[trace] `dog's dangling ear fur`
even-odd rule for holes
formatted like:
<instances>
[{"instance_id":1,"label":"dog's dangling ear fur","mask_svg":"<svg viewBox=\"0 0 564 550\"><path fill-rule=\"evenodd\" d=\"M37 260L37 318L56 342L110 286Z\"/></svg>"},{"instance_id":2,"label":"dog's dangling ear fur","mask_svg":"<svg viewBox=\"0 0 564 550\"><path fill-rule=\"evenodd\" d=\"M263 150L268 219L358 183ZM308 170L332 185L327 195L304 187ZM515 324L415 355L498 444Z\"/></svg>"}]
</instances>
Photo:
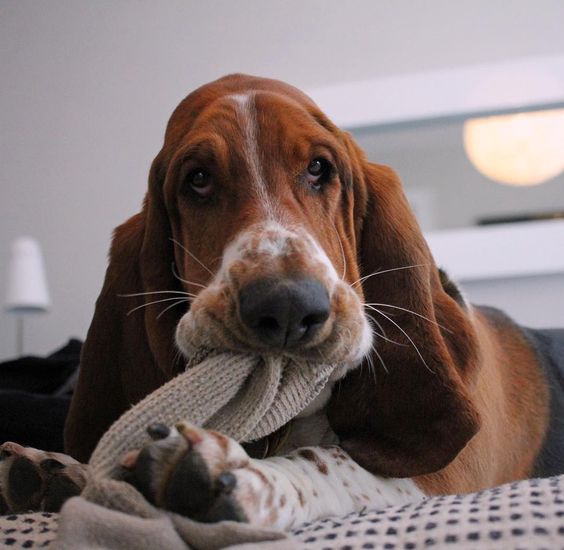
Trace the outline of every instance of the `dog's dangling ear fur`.
<instances>
[{"instance_id":1,"label":"dog's dangling ear fur","mask_svg":"<svg viewBox=\"0 0 564 550\"><path fill-rule=\"evenodd\" d=\"M164 171L160 153L152 163L149 179L149 190L145 200L146 224L139 262L142 284L145 292L178 291L185 291L176 271L182 272L176 264L175 245L168 215L163 197ZM188 307L188 302L165 310L168 302L162 307L155 309L150 306L144 309L144 317L148 343L158 368L169 378L183 370L184 366L175 346L174 337L177 324ZM146 302L153 302L163 295L156 294L146 296Z\"/></svg>"},{"instance_id":2,"label":"dog's dangling ear fur","mask_svg":"<svg viewBox=\"0 0 564 550\"><path fill-rule=\"evenodd\" d=\"M180 317L186 310L179 307L172 308L159 318L159 314L170 302L148 305L164 296L150 292L181 289L180 284L173 274L172 265L174 258L170 229L162 196L162 182L158 176L158 156L152 166L149 179L149 189L141 212L131 218L115 230L105 279L82 352L79 379L73 397L65 428L65 451L82 462L86 462L101 436L117 418L131 406L166 382L182 369L174 342L175 329Z\"/></svg>"},{"instance_id":3,"label":"dog's dangling ear fur","mask_svg":"<svg viewBox=\"0 0 564 550\"><path fill-rule=\"evenodd\" d=\"M334 390L328 408L329 420L343 447L362 467L374 473L396 477L409 477L437 471L450 463L479 429L479 417L466 390L477 360L475 334L463 308L444 291L433 259L396 176L389 168L368 163L359 155L363 167L354 184L359 204L355 205L360 243L358 254L363 280L363 290L367 311L374 319L375 349L370 360L349 373Z\"/></svg>"}]
</instances>

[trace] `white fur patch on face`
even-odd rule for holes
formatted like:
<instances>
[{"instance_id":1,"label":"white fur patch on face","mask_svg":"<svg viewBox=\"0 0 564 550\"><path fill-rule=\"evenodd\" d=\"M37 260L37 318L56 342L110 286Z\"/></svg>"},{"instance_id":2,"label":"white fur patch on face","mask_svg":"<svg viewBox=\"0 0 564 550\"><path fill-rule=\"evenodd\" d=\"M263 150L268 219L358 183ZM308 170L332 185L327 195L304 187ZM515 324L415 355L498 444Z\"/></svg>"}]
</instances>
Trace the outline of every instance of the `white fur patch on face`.
<instances>
[{"instance_id":1,"label":"white fur patch on face","mask_svg":"<svg viewBox=\"0 0 564 550\"><path fill-rule=\"evenodd\" d=\"M362 318L363 322L361 339L356 357L354 358L353 362L357 364L353 366L357 366L369 353L372 347L373 341L373 332L372 328L365 315L363 315Z\"/></svg>"},{"instance_id":2,"label":"white fur patch on face","mask_svg":"<svg viewBox=\"0 0 564 550\"><path fill-rule=\"evenodd\" d=\"M257 123L254 93L248 93L244 94L236 94L229 96L235 103L237 117L244 140L245 156L251 179L250 183L255 191L264 210L267 218L274 219L274 207L270 198L260 162L259 149L257 135Z\"/></svg>"},{"instance_id":3,"label":"white fur patch on face","mask_svg":"<svg viewBox=\"0 0 564 550\"><path fill-rule=\"evenodd\" d=\"M339 277L332 262L330 260L326 253L312 236L306 233L306 236L309 240L310 244L314 251L314 258L325 266L330 277L334 281L339 280Z\"/></svg>"},{"instance_id":4,"label":"white fur patch on face","mask_svg":"<svg viewBox=\"0 0 564 550\"><path fill-rule=\"evenodd\" d=\"M272 222L268 227L269 236L265 239L261 239L255 249L257 253L272 256L272 257L288 255L291 251L291 241L292 233Z\"/></svg>"},{"instance_id":5,"label":"white fur patch on face","mask_svg":"<svg viewBox=\"0 0 564 550\"><path fill-rule=\"evenodd\" d=\"M297 229L292 230L275 221L269 221L263 224L258 224L239 234L226 248L224 252L221 265L216 276L216 281L228 279L229 267L237 261L243 260L250 254L257 254L272 258L289 256L295 253L298 245L306 250L307 257L313 263L321 264L326 270L325 278L329 279L333 285L340 279L332 263L324 251L311 235L304 230Z\"/></svg>"}]
</instances>

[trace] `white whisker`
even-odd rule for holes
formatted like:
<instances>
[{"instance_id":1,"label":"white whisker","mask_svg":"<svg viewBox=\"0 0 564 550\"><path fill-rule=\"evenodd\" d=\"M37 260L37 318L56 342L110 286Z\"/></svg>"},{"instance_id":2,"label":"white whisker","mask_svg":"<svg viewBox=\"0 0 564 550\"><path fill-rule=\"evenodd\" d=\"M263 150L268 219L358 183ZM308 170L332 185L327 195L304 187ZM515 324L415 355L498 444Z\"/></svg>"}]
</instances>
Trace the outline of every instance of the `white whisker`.
<instances>
[{"instance_id":1,"label":"white whisker","mask_svg":"<svg viewBox=\"0 0 564 550\"><path fill-rule=\"evenodd\" d=\"M374 307L374 311L375 311L384 317L390 322L396 326L406 337L412 345L425 366L431 373L435 374L433 370L428 366L418 348L412 339L402 327L387 315Z\"/></svg>"},{"instance_id":2,"label":"white whisker","mask_svg":"<svg viewBox=\"0 0 564 550\"><path fill-rule=\"evenodd\" d=\"M155 291L143 292L124 294L118 294L117 297L132 297L149 295L158 294L179 294L192 297L195 297L195 295L184 291L170 290L165 290L163 291Z\"/></svg>"},{"instance_id":3,"label":"white whisker","mask_svg":"<svg viewBox=\"0 0 564 550\"><path fill-rule=\"evenodd\" d=\"M206 288L206 285L186 280L186 279L181 278L177 271L175 262L171 262L171 269L174 277L178 280L186 284L195 286L200 287L203 289Z\"/></svg>"},{"instance_id":4,"label":"white whisker","mask_svg":"<svg viewBox=\"0 0 564 550\"><path fill-rule=\"evenodd\" d=\"M189 301L190 300L183 299L181 299L172 304L167 307L162 311L160 313L157 317L157 319L161 319L160 318L165 312L182 303Z\"/></svg>"},{"instance_id":5,"label":"white whisker","mask_svg":"<svg viewBox=\"0 0 564 550\"><path fill-rule=\"evenodd\" d=\"M368 316L376 325L381 333L384 337L387 337L386 333L382 325L375 319L371 316ZM368 308L366 309L371 309L371 304L363 304L363 307Z\"/></svg>"},{"instance_id":6,"label":"white whisker","mask_svg":"<svg viewBox=\"0 0 564 550\"><path fill-rule=\"evenodd\" d=\"M372 328L372 332L378 337L393 344L401 346L406 346L406 344L401 343L391 339L386 336L385 333L381 333L373 329ZM381 327L380 323L374 319L375 318L367 314L367 318L375 323L380 327ZM376 311L375 308L370 307L369 309L372 309Z\"/></svg>"},{"instance_id":7,"label":"white whisker","mask_svg":"<svg viewBox=\"0 0 564 550\"><path fill-rule=\"evenodd\" d=\"M389 304L379 303L367 303L366 306L374 306L387 307L404 311L417 316L427 321L436 325L446 331L450 333L451 331L437 322L431 319L412 310L398 306L393 305Z\"/></svg>"},{"instance_id":8,"label":"white whisker","mask_svg":"<svg viewBox=\"0 0 564 550\"><path fill-rule=\"evenodd\" d=\"M372 346L372 351L375 353L379 360L383 368L386 373L389 373L389 371L382 357L378 351L377 350L375 345Z\"/></svg>"},{"instance_id":9,"label":"white whisker","mask_svg":"<svg viewBox=\"0 0 564 550\"><path fill-rule=\"evenodd\" d=\"M369 369L369 372L371 372L375 384L377 384L376 369L371 355L367 355L367 361Z\"/></svg>"},{"instance_id":10,"label":"white whisker","mask_svg":"<svg viewBox=\"0 0 564 550\"><path fill-rule=\"evenodd\" d=\"M148 306L160 303L174 301L190 301L189 297L180 299L177 295L176 297L168 298L163 299L145 303L138 306L134 308L127 312L128 317L131 313Z\"/></svg>"},{"instance_id":11,"label":"white whisker","mask_svg":"<svg viewBox=\"0 0 564 550\"><path fill-rule=\"evenodd\" d=\"M178 246L188 254L201 266L213 277L214 273L197 258L196 256L180 243L173 238L171 236L170 238L171 241Z\"/></svg>"},{"instance_id":12,"label":"white whisker","mask_svg":"<svg viewBox=\"0 0 564 550\"><path fill-rule=\"evenodd\" d=\"M401 270L417 268L418 267L424 267L428 264L414 264L416 265L405 266L403 267L393 268L381 271L377 271L362 277L356 281L350 284L352 287L374 276Z\"/></svg>"}]
</instances>

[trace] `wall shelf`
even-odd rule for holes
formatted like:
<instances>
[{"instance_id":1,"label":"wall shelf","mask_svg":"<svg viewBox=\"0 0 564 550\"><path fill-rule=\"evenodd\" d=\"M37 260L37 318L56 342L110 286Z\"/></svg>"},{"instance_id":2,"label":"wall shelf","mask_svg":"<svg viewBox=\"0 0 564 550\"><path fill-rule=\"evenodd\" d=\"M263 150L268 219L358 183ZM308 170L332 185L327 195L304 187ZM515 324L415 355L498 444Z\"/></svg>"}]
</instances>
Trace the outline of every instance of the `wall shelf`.
<instances>
[{"instance_id":1,"label":"wall shelf","mask_svg":"<svg viewBox=\"0 0 564 550\"><path fill-rule=\"evenodd\" d=\"M564 220L548 220L473 227L451 230L432 231L425 234L428 243L439 266L444 267L453 278L460 281L468 281L544 275L564 274Z\"/></svg>"},{"instance_id":2,"label":"wall shelf","mask_svg":"<svg viewBox=\"0 0 564 550\"><path fill-rule=\"evenodd\" d=\"M425 121L467 117L495 113L546 108L564 105L564 55L530 57L498 63L476 65L343 83L307 90L309 94L324 112L339 126L351 130L373 127L415 123Z\"/></svg>"}]
</instances>

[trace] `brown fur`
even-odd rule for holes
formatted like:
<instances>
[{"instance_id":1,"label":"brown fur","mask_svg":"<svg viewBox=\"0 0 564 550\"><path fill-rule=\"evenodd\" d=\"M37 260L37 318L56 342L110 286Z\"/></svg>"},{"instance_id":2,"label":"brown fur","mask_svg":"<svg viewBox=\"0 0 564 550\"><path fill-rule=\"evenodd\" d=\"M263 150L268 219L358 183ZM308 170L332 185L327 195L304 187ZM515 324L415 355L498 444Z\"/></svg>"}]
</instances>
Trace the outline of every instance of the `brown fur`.
<instances>
[{"instance_id":1,"label":"brown fur","mask_svg":"<svg viewBox=\"0 0 564 550\"><path fill-rule=\"evenodd\" d=\"M298 452L301 457L305 458L305 459L314 463L321 474L326 475L328 474L328 470L327 465L315 452L310 449L303 449Z\"/></svg>"},{"instance_id":2,"label":"brown fur","mask_svg":"<svg viewBox=\"0 0 564 550\"><path fill-rule=\"evenodd\" d=\"M467 308L443 282L395 174L389 168L369 163L349 135L336 128L303 93L278 81L233 75L200 88L181 102L168 123L164 145L152 165L147 196L142 211L116 230L106 278L83 352L81 373L66 429L67 450L75 457L86 461L102 433L124 410L180 371L182 362L175 360L174 330L185 308L172 308L158 322L151 306L127 318L126 312L154 297L121 298L117 295L143 291L182 290L197 293L218 267L226 244L240 231L260 221L260 208L244 185L249 176L235 128L237 122L224 99L226 95L253 91L260 119L258 137L270 193L283 208L286 220L304 228L319 242L335 268L349 284L375 272L410 266L418 266L367 278L357 290L367 303L386 303L413 310L426 318L395 309L391 318L412 338L412 343L392 322L386 322L386 336L405 345L378 340L373 370L367 366L351 371L335 388L327 409L329 420L344 449L365 469L386 476L413 477L427 493L469 491L529 475L547 425L547 390L532 352L519 334L510 326L493 326L478 312ZM182 186L195 158L215 165L225 199L198 208L188 200ZM336 182L313 200L304 188L294 184L309 161L321 151L330 158L337 171ZM273 270L308 272L309 264L296 260L292 265L272 265ZM173 237L202 261L206 269L170 242ZM343 316L351 306L345 300L331 305ZM170 267L174 261L185 284L175 278ZM254 275L242 269L237 275L243 282ZM217 310L227 311L218 297Z\"/></svg>"},{"instance_id":3,"label":"brown fur","mask_svg":"<svg viewBox=\"0 0 564 550\"><path fill-rule=\"evenodd\" d=\"M548 391L534 354L514 326L506 324L495 326L476 309L473 315L480 343L480 373L471 390L471 397L481 415L481 429L455 459L442 471L416 478L416 482L426 494L440 494L456 492L472 492L503 483L530 477L535 459L540 449L545 432L548 413Z\"/></svg>"}]
</instances>

